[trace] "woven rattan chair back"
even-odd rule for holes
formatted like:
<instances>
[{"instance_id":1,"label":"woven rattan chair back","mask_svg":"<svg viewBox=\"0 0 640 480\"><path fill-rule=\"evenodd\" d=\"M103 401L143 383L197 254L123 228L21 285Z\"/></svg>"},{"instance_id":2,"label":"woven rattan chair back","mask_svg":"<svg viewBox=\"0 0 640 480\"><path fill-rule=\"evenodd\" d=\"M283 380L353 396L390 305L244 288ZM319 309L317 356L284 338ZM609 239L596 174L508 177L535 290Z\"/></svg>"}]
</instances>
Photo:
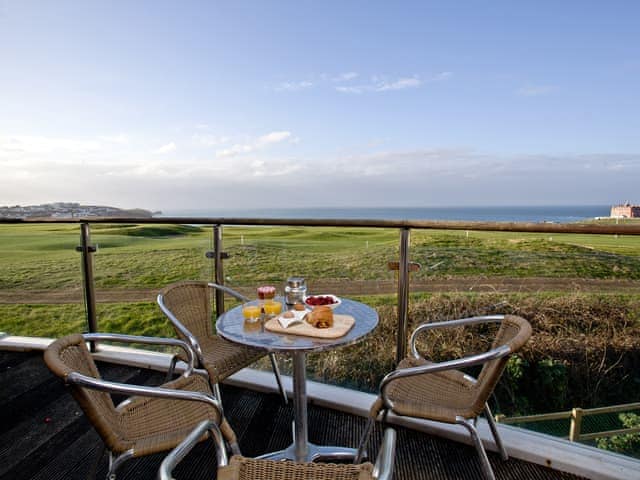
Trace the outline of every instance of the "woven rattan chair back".
<instances>
[{"instance_id":1,"label":"woven rattan chair back","mask_svg":"<svg viewBox=\"0 0 640 480\"><path fill-rule=\"evenodd\" d=\"M196 338L206 338L214 335L212 313L211 294L211 290L208 286L207 282L199 281L182 281L170 285L162 290L161 294L165 305ZM188 341L180 332L176 332L183 340Z\"/></svg>"},{"instance_id":2,"label":"woven rattan chair back","mask_svg":"<svg viewBox=\"0 0 640 480\"><path fill-rule=\"evenodd\" d=\"M293 479L308 480L374 480L372 473L373 467L372 463L356 464L303 463L261 460L235 456L230 459L229 465L219 468L217 475L218 480L254 480L258 479L269 480L289 480Z\"/></svg>"},{"instance_id":3,"label":"woven rattan chair back","mask_svg":"<svg viewBox=\"0 0 640 480\"><path fill-rule=\"evenodd\" d=\"M123 440L125 435L110 394L100 391L83 387L76 384L69 384L70 392L75 399L102 439L109 450L114 451L124 451L130 447L130 443ZM75 372L100 380L100 374L81 334L76 334L64 337L56 341L45 351L44 360L50 370L56 375L65 380L70 373Z\"/></svg>"},{"instance_id":4,"label":"woven rattan chair back","mask_svg":"<svg viewBox=\"0 0 640 480\"><path fill-rule=\"evenodd\" d=\"M532 332L530 324L522 318L514 315L505 315L496 334L492 345L492 349L504 345L509 346L512 354L520 350L530 337ZM478 376L476 387L476 398L473 404L473 409L477 415L481 414L488 399L497 385L509 359L509 355L500 358L486 362Z\"/></svg>"},{"instance_id":5,"label":"woven rattan chair back","mask_svg":"<svg viewBox=\"0 0 640 480\"><path fill-rule=\"evenodd\" d=\"M277 385L285 403L287 403L287 395L283 386L274 354L258 349L243 346L221 339L215 332L212 314L212 289L219 289L238 299L245 298L240 294L225 286L201 281L186 280L172 284L164 288L158 296L158 303L161 309L170 320L178 337L190 344L196 353L199 366L205 368L208 372L212 388L220 399L220 393L218 383L239 370L248 366L260 358L268 354L276 379ZM174 359L185 359L183 355L178 354Z\"/></svg>"}]
</instances>

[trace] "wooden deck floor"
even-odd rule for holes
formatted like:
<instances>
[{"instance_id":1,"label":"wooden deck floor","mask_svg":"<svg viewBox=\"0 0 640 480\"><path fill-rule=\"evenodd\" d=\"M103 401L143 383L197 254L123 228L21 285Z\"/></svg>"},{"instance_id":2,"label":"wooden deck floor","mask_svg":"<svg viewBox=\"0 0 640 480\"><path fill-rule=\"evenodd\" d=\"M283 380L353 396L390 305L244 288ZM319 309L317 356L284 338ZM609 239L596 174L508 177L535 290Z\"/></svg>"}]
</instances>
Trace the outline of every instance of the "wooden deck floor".
<instances>
[{"instance_id":1,"label":"wooden deck floor","mask_svg":"<svg viewBox=\"0 0 640 480\"><path fill-rule=\"evenodd\" d=\"M77 405L59 380L50 374L42 361L41 353L22 353L0 352L0 479L71 479L104 478L106 470L106 456L99 458L102 443ZM291 441L292 409L282 404L279 396L224 386L223 393L226 415L238 435L243 453L249 457L286 447ZM472 447L398 427L398 437L395 479L471 479L482 478L479 462ZM317 444L335 444L355 447L366 419L332 410L309 405L309 439ZM513 459L503 462L498 455L489 453L498 480L516 479L541 480L581 478L533 464ZM174 472L177 479L214 479L214 452L209 442L204 442ZM160 383L163 376L156 372L102 363L100 367L106 379L136 383ZM120 472L119 479L154 479L163 454L129 461ZM370 446L370 452L374 457L381 440L380 428L376 428Z\"/></svg>"}]
</instances>

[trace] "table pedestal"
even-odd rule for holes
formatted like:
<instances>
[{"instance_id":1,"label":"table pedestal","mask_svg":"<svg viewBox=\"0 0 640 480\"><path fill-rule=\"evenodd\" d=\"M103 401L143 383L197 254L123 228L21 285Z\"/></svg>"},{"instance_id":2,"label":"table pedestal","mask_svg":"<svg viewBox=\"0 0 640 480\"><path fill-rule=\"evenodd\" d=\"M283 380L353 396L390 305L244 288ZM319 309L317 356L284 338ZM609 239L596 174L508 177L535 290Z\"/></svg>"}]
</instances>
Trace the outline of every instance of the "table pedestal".
<instances>
[{"instance_id":1,"label":"table pedestal","mask_svg":"<svg viewBox=\"0 0 640 480\"><path fill-rule=\"evenodd\" d=\"M286 459L301 462L308 462L320 459L325 460L351 460L356 456L357 449L333 446L319 446L308 442L306 378L306 353L301 351L292 353L293 361L293 395L294 412L293 443L284 450L270 453L259 457L264 459L279 460Z\"/></svg>"}]
</instances>

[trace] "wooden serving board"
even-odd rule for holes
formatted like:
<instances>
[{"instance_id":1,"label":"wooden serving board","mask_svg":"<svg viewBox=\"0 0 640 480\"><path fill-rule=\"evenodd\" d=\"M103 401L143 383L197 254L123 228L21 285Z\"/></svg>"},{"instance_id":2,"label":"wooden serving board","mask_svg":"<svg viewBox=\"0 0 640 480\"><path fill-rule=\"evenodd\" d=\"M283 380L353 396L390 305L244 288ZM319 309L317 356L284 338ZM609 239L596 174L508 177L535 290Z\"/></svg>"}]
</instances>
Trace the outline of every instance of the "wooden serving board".
<instances>
[{"instance_id":1,"label":"wooden serving board","mask_svg":"<svg viewBox=\"0 0 640 480\"><path fill-rule=\"evenodd\" d=\"M333 320L334 324L331 328L321 329L313 327L305 321L285 328L282 326L276 317L269 320L264 325L266 330L276 333L290 334L327 339L333 339L342 337L352 328L355 323L355 318L349 315L333 314Z\"/></svg>"}]
</instances>

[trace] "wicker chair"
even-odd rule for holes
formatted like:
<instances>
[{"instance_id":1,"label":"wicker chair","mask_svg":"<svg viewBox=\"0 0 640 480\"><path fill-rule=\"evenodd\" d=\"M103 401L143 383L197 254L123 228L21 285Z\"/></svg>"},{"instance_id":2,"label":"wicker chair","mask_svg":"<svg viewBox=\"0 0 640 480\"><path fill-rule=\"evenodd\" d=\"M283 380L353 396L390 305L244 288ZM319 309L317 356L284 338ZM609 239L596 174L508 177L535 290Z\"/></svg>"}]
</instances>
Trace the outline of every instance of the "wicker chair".
<instances>
[{"instance_id":1,"label":"wicker chair","mask_svg":"<svg viewBox=\"0 0 640 480\"><path fill-rule=\"evenodd\" d=\"M214 422L204 421L196 427L188 437L165 458L161 465L158 475L158 480L173 480L172 472L176 466L193 448L196 443L208 431L216 445L218 466L216 479L221 480L367 480L391 480L393 476L396 432L390 428L385 429L384 439L375 465L368 463L356 464L300 463L289 461L280 461L249 458L234 454L229 461L224 448L224 442L218 426Z\"/></svg>"},{"instance_id":2,"label":"wicker chair","mask_svg":"<svg viewBox=\"0 0 640 480\"><path fill-rule=\"evenodd\" d=\"M202 281L181 281L165 287L157 297L157 302L161 310L170 320L178 336L191 345L196 354L197 366L207 370L212 388L220 400L219 382L236 372L246 367L267 354L264 350L238 345L218 337L215 333L212 322L212 309L211 290L218 289L242 301L249 301L246 297L228 287ZM274 353L269 354L279 390L286 404L287 396L283 386ZM173 358L183 360L182 356Z\"/></svg>"},{"instance_id":3,"label":"wicker chair","mask_svg":"<svg viewBox=\"0 0 640 480\"><path fill-rule=\"evenodd\" d=\"M180 340L112 334L74 334L57 339L45 351L44 360L51 371L62 379L103 441L109 452L109 466L107 478L111 480L116 478L117 469L128 459L169 450L175 447L202 421L206 420L218 425L233 452L239 453L235 434L222 415L221 405L211 392L208 381L201 375L193 375L194 355L188 345ZM189 365L180 377L159 387L143 386L119 383L102 380L93 358L86 345L87 341L107 341L163 345L184 348ZM110 393L135 395L115 406Z\"/></svg>"},{"instance_id":4,"label":"wicker chair","mask_svg":"<svg viewBox=\"0 0 640 480\"><path fill-rule=\"evenodd\" d=\"M519 350L528 340L532 331L529 323L521 317L510 315L488 315L450 321L422 324L414 330L410 340L411 356L401 361L396 370L385 376L380 385L380 395L370 410L370 417L358 450L357 460L361 459L372 425L382 412L383 422L390 411L399 416L414 417L464 426L469 432L482 463L482 469L487 479L496 479L485 450L479 438L475 425L478 416L484 412L498 449L504 461L509 457L501 440L487 402L501 376L510 355ZM474 355L433 364L421 357L416 348L416 340L419 334L436 329L472 325L497 321L500 325L489 351ZM483 364L477 379L457 369Z\"/></svg>"}]
</instances>

